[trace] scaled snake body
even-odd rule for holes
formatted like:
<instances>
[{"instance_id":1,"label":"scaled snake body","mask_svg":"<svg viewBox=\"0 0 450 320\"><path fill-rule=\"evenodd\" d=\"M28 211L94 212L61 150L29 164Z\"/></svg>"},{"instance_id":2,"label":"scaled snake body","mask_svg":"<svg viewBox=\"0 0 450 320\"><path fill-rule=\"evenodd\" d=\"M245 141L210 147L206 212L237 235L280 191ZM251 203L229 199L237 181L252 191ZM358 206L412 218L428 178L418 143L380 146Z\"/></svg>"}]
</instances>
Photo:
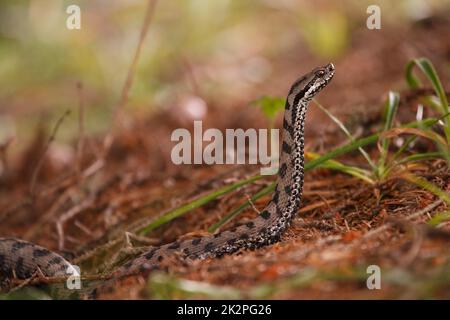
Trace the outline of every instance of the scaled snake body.
<instances>
[{"instance_id":1,"label":"scaled snake body","mask_svg":"<svg viewBox=\"0 0 450 320\"><path fill-rule=\"evenodd\" d=\"M117 278L156 269L165 258L177 252L188 258L195 259L220 256L231 253L243 248L254 249L277 242L294 217L300 205L304 178L304 129L307 107L312 98L327 85L334 75L334 67L331 63L322 67L316 68L296 81L292 86L287 97L283 123L280 164L277 180L277 185L272 199L264 209L257 217L242 225L213 235L175 242L152 248L117 269L110 277ZM0 279L9 279L15 277L21 279L29 278L39 270L47 277L67 277L67 270L73 267L69 262L59 255L45 248L29 242L13 238L0 238Z\"/></svg>"}]
</instances>

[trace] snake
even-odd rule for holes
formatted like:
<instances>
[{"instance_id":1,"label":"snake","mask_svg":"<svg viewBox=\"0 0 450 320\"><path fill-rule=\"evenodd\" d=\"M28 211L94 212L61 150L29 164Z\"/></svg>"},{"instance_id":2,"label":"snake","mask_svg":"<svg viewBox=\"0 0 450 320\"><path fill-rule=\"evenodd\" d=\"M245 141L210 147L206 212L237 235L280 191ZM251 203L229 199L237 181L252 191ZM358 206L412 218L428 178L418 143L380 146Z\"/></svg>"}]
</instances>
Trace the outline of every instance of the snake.
<instances>
[{"instance_id":1,"label":"snake","mask_svg":"<svg viewBox=\"0 0 450 320\"><path fill-rule=\"evenodd\" d=\"M286 99L282 129L282 136L280 158L276 184L272 198L263 210L254 218L239 225L215 234L175 241L170 243L155 247L150 247L135 258L123 264L110 274L112 279L151 271L159 268L165 259L176 254L192 259L217 258L227 254L231 254L243 249L257 249L280 241L281 237L294 218L301 203L304 180L304 142L306 113L310 102L334 77L335 66L331 63L316 68L296 80L292 85ZM13 278L28 279L38 272L47 277L67 277L69 273L74 275L74 266L59 254L41 246L27 241L14 238L0 238L0 279L9 280Z\"/></svg>"}]
</instances>

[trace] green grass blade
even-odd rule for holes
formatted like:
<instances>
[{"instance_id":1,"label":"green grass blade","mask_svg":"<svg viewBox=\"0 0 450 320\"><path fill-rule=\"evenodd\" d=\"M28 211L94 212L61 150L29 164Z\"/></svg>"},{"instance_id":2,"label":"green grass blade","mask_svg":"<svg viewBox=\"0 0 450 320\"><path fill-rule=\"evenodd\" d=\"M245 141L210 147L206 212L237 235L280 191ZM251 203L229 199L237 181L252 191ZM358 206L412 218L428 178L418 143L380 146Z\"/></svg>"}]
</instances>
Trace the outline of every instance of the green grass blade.
<instances>
[{"instance_id":1,"label":"green grass blade","mask_svg":"<svg viewBox=\"0 0 450 320\"><path fill-rule=\"evenodd\" d=\"M420 161L430 159L434 159L442 157L442 158L447 159L450 155L450 153L445 154L442 152L427 152L429 153L424 153L414 154L401 159L401 160L396 163L398 164L402 164L415 161Z\"/></svg>"},{"instance_id":2,"label":"green grass blade","mask_svg":"<svg viewBox=\"0 0 450 320\"><path fill-rule=\"evenodd\" d=\"M420 80L414 76L413 72L414 66L417 66L425 75L431 83L440 101L440 110L442 114L449 114L449 109L448 102L445 91L443 87L435 69L431 62L425 58L419 58L410 61L407 65L406 70L406 79L411 88L417 88L421 86ZM444 130L447 142L450 144L450 121L449 117L445 117L445 123Z\"/></svg>"},{"instance_id":3,"label":"green grass blade","mask_svg":"<svg viewBox=\"0 0 450 320\"><path fill-rule=\"evenodd\" d=\"M385 104L384 113L384 124L383 131L387 131L393 127L393 122L398 109L400 98L400 96L398 92L389 91L388 95L388 99Z\"/></svg>"},{"instance_id":4,"label":"green grass blade","mask_svg":"<svg viewBox=\"0 0 450 320\"><path fill-rule=\"evenodd\" d=\"M343 131L350 140L350 141L354 141L356 140L343 123L329 111L325 108L315 99L313 99L313 100L318 107ZM362 147L357 148L369 164L372 169L375 170L376 166L375 165L368 154L367 153Z\"/></svg>"},{"instance_id":5,"label":"green grass blade","mask_svg":"<svg viewBox=\"0 0 450 320\"><path fill-rule=\"evenodd\" d=\"M374 180L370 178L370 172L367 171L358 167L346 165L336 160L332 160L330 159L320 165L319 167L338 171L351 175L360 179L370 184L375 184ZM314 159L319 157L319 155L314 153L307 153L308 158L310 158Z\"/></svg>"},{"instance_id":6,"label":"green grass blade","mask_svg":"<svg viewBox=\"0 0 450 320\"><path fill-rule=\"evenodd\" d=\"M416 66L424 73L431 83L436 93L440 100L443 113L449 113L448 103L445 91L443 87L435 69L431 62L426 58L419 58L413 60L409 62L406 68L406 78L408 83L412 88L416 88L421 85L420 80L413 76L413 67Z\"/></svg>"},{"instance_id":7,"label":"green grass blade","mask_svg":"<svg viewBox=\"0 0 450 320\"><path fill-rule=\"evenodd\" d=\"M436 119L434 118L429 118L416 122L415 128L416 127L422 129L430 128L432 126L437 123L444 118L450 114L446 114L441 117ZM419 137L415 135L414 135L410 137L403 143L403 144L396 152L393 156L392 159L394 160L398 158L403 152L405 152L409 145Z\"/></svg>"},{"instance_id":8,"label":"green grass blade","mask_svg":"<svg viewBox=\"0 0 450 320\"><path fill-rule=\"evenodd\" d=\"M404 172L401 176L405 180L414 184L432 193L437 196L448 205L450 205L450 195L446 192L444 191L434 184L421 177L412 174L408 172Z\"/></svg>"},{"instance_id":9,"label":"green grass blade","mask_svg":"<svg viewBox=\"0 0 450 320\"><path fill-rule=\"evenodd\" d=\"M428 224L432 226L436 226L445 221L450 219L450 211L445 211L434 215L428 222Z\"/></svg>"},{"instance_id":10,"label":"green grass blade","mask_svg":"<svg viewBox=\"0 0 450 320\"><path fill-rule=\"evenodd\" d=\"M424 128L407 128L397 127L384 132L381 135L381 139L394 137L405 134L425 138L430 140L445 149L447 148L447 143L444 137L443 137L436 132L432 130Z\"/></svg>"},{"instance_id":11,"label":"green grass blade","mask_svg":"<svg viewBox=\"0 0 450 320\"><path fill-rule=\"evenodd\" d=\"M392 128L394 119L399 106L400 96L397 92L390 91L388 94L388 99L385 104L384 113L384 123L383 132L386 132ZM382 179L386 173L386 162L390 143L390 139L386 138L382 138L381 145L381 151L380 158L378 163L377 172L377 176Z\"/></svg>"},{"instance_id":12,"label":"green grass blade","mask_svg":"<svg viewBox=\"0 0 450 320\"><path fill-rule=\"evenodd\" d=\"M333 150L321 156L306 163L305 167L305 171L311 170L326 161L337 157L344 154L351 152L358 149L360 147L375 143L379 139L379 134L374 134L367 137L361 138Z\"/></svg>"}]
</instances>

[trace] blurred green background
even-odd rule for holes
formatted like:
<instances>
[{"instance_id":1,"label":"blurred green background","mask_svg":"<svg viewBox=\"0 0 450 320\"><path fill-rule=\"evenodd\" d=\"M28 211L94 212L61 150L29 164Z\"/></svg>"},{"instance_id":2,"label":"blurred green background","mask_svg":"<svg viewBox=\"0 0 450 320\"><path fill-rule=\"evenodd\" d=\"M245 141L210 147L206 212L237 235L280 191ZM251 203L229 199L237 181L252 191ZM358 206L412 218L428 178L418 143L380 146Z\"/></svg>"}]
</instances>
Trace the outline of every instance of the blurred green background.
<instances>
[{"instance_id":1,"label":"blurred green background","mask_svg":"<svg viewBox=\"0 0 450 320\"><path fill-rule=\"evenodd\" d=\"M193 92L207 99L219 100L224 96L223 107L237 100L251 88L261 83L278 82L272 78L278 62L301 55L335 59L345 55L351 46L353 34L365 28L368 5L377 4L382 8L382 27L394 25L407 27L409 23L437 12L448 10L450 2L441 0L367 1L309 1L287 0L276 1L188 0L159 0L144 44L126 109L129 114L145 113L174 104L179 97ZM77 110L79 99L76 86L79 82L83 84L86 110L86 129L89 134L102 132L109 126L112 108L116 105L137 44L147 4L144 0L87 0L83 1L41 0L0 0L0 137L2 141L13 134L19 140L30 138L40 120L52 126L65 110ZM81 30L66 29L67 5L76 4L81 7ZM58 134L58 139L69 140L76 133L77 123L72 112L71 120L65 122Z\"/></svg>"}]
</instances>

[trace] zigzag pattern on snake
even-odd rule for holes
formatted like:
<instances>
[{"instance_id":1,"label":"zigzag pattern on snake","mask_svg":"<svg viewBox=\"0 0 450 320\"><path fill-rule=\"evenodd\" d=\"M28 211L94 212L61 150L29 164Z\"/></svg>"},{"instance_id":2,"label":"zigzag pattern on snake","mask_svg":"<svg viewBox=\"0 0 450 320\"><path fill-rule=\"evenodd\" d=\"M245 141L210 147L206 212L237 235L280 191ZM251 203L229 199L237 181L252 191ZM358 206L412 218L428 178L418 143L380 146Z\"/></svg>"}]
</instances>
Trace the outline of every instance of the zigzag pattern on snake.
<instances>
[{"instance_id":1,"label":"zigzag pattern on snake","mask_svg":"<svg viewBox=\"0 0 450 320\"><path fill-rule=\"evenodd\" d=\"M334 67L331 63L322 67L316 68L293 83L287 97L283 122L280 164L277 180L277 185L272 199L256 218L240 226L213 235L175 242L152 248L120 267L112 274L113 278L140 273L158 268L162 261L177 251L189 259L200 259L210 257L217 257L235 252L243 248L254 249L277 242L294 217L300 205L304 179L304 130L306 113L310 100L329 83L334 74ZM67 276L67 269L73 267L70 263L58 254L35 244L14 238L0 238L0 280L15 277L21 279L30 278L38 269L47 277Z\"/></svg>"}]
</instances>

